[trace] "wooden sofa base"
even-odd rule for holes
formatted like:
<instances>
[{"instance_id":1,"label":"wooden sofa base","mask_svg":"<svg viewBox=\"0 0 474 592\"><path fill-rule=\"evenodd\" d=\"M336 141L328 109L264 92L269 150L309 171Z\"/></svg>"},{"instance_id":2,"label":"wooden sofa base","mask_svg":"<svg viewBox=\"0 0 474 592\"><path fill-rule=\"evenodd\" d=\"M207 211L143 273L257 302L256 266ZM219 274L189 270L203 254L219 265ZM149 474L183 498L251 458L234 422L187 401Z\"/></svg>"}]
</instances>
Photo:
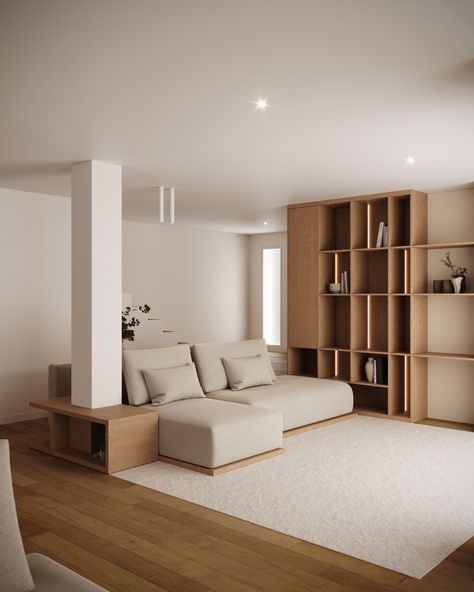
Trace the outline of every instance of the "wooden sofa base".
<instances>
[{"instance_id":1,"label":"wooden sofa base","mask_svg":"<svg viewBox=\"0 0 474 592\"><path fill-rule=\"evenodd\" d=\"M283 437L287 437L299 434L308 431L350 419L357 417L358 414L354 412L348 414L309 424L288 430L283 432Z\"/></svg>"},{"instance_id":2,"label":"wooden sofa base","mask_svg":"<svg viewBox=\"0 0 474 592\"><path fill-rule=\"evenodd\" d=\"M230 463L218 467L212 468L202 466L164 456L159 455L157 460L205 474L211 476L217 476L233 470L241 468L248 465L280 455L284 453L284 448L278 448L273 450L256 455Z\"/></svg>"}]
</instances>

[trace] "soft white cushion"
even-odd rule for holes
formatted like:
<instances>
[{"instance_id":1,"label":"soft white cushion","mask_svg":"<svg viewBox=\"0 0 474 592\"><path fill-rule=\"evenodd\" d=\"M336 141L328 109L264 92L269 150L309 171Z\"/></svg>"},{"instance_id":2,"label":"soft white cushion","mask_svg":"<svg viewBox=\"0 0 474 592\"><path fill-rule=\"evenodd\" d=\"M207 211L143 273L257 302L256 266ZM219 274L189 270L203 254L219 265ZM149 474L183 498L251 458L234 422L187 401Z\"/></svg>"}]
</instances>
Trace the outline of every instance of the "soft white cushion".
<instances>
[{"instance_id":1,"label":"soft white cushion","mask_svg":"<svg viewBox=\"0 0 474 592\"><path fill-rule=\"evenodd\" d=\"M226 389L228 388L228 381L222 360L224 358L236 358L253 357L260 354L264 356L270 374L273 381L276 381L276 377L272 367L264 339L255 339L242 341L222 343L223 342L195 344L192 348L192 355L196 365L201 385L205 393Z\"/></svg>"},{"instance_id":2,"label":"soft white cushion","mask_svg":"<svg viewBox=\"0 0 474 592\"><path fill-rule=\"evenodd\" d=\"M30 592L35 588L25 554L18 522L12 486L9 451L9 444L7 440L0 440L0 592Z\"/></svg>"},{"instance_id":3,"label":"soft white cushion","mask_svg":"<svg viewBox=\"0 0 474 592\"><path fill-rule=\"evenodd\" d=\"M194 398L204 398L205 396L199 382L194 363L191 363L184 366L162 369L144 370L143 372L152 404L155 405L161 405L175 401Z\"/></svg>"},{"instance_id":4,"label":"soft white cushion","mask_svg":"<svg viewBox=\"0 0 474 592\"><path fill-rule=\"evenodd\" d=\"M353 409L353 392L349 385L341 381L284 375L278 377L278 382L272 385L255 387L241 391L235 392L228 389L214 392L207 396L210 398L256 406L277 411L283 415L283 429L287 430L309 424L350 413Z\"/></svg>"},{"instance_id":5,"label":"soft white cushion","mask_svg":"<svg viewBox=\"0 0 474 592\"><path fill-rule=\"evenodd\" d=\"M123 374L127 390L128 397L130 405L141 405L149 402L150 398L143 374L143 370L168 368L182 366L192 362L189 345L179 345L174 347L137 350L123 350Z\"/></svg>"},{"instance_id":6,"label":"soft white cushion","mask_svg":"<svg viewBox=\"0 0 474 592\"><path fill-rule=\"evenodd\" d=\"M223 363L231 390L236 391L245 389L250 387L266 385L272 384L272 380L267 365L263 356L258 354L258 356L247 358L223 358Z\"/></svg>"},{"instance_id":7,"label":"soft white cushion","mask_svg":"<svg viewBox=\"0 0 474 592\"><path fill-rule=\"evenodd\" d=\"M159 454L201 466L213 468L278 448L282 447L282 419L280 413L266 409L205 398L178 401L154 408L151 404L144 406L159 412Z\"/></svg>"}]
</instances>

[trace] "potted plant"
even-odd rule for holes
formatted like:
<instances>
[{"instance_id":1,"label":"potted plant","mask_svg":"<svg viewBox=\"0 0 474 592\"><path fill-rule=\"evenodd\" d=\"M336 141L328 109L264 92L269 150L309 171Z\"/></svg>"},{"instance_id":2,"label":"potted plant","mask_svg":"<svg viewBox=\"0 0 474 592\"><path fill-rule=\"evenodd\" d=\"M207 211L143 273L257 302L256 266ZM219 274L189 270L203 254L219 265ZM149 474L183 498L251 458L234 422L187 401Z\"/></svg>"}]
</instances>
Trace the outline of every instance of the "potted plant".
<instances>
[{"instance_id":1,"label":"potted plant","mask_svg":"<svg viewBox=\"0 0 474 592\"><path fill-rule=\"evenodd\" d=\"M122 312L122 341L134 341L135 335L135 330L134 328L140 325L140 319L133 315L134 312L139 311L142 313L147 314L151 309L146 303L145 305L135 306L127 306Z\"/></svg>"},{"instance_id":2,"label":"potted plant","mask_svg":"<svg viewBox=\"0 0 474 592\"><path fill-rule=\"evenodd\" d=\"M450 271L451 281L453 285L455 293L461 293L465 292L466 286L466 282L467 268L456 265L451 261L450 254L451 253L447 252L444 259L440 260Z\"/></svg>"}]
</instances>

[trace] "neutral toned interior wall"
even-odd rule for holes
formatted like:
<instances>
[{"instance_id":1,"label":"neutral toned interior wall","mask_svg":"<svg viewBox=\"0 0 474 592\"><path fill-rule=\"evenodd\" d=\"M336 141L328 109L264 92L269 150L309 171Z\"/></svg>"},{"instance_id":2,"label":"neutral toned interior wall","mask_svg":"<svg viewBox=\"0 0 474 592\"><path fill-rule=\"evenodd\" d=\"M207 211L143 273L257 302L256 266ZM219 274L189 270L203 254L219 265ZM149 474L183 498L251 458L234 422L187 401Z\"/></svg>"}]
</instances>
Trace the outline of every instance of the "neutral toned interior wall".
<instances>
[{"instance_id":1,"label":"neutral toned interior wall","mask_svg":"<svg viewBox=\"0 0 474 592\"><path fill-rule=\"evenodd\" d=\"M281 248L281 268L282 292L281 296L282 324L282 346L269 348L275 351L286 351L287 347L287 232L280 232L278 233L258 234L249 236L249 338L258 338L262 337L262 250L265 248Z\"/></svg>"},{"instance_id":2,"label":"neutral toned interior wall","mask_svg":"<svg viewBox=\"0 0 474 592\"><path fill-rule=\"evenodd\" d=\"M0 422L10 422L39 415L28 407L28 400L47 398L47 367L50 362L70 362L71 292L71 201L67 198L0 189L0 324L2 335L0 342ZM248 258L248 236L189 229L176 226L162 226L124 222L124 291L133 293L135 300L151 303L169 327L178 330L178 339L185 341L231 340L245 338L247 334Z\"/></svg>"},{"instance_id":3,"label":"neutral toned interior wall","mask_svg":"<svg viewBox=\"0 0 474 592\"><path fill-rule=\"evenodd\" d=\"M0 324L2 337L0 341L0 422L18 420L39 415L28 407L28 400L47 398L47 365L52 361L62 362L70 359L70 303L71 297L70 256L70 200L59 197L0 189Z\"/></svg>"},{"instance_id":4,"label":"neutral toned interior wall","mask_svg":"<svg viewBox=\"0 0 474 592\"><path fill-rule=\"evenodd\" d=\"M177 330L177 340L191 342L246 339L248 330L247 298L248 294L248 237L244 235L184 228L177 225L161 225L123 222L123 287L125 293L132 293L133 304L147 303L151 306L153 315L163 319L165 329Z\"/></svg>"},{"instance_id":5,"label":"neutral toned interior wall","mask_svg":"<svg viewBox=\"0 0 474 592\"><path fill-rule=\"evenodd\" d=\"M469 361L453 361L428 359L428 413L429 417L470 423L474 423L474 364ZM474 297L452 297L428 299L428 347L430 351L460 352L474 354ZM474 241L474 188L456 191L428 194L428 242L433 243ZM467 291L474 292L474 248L450 249L452 261L468 268ZM439 261L444 257L446 249L428 251L428 283L430 291L433 279L446 279L450 276L447 269Z\"/></svg>"}]
</instances>

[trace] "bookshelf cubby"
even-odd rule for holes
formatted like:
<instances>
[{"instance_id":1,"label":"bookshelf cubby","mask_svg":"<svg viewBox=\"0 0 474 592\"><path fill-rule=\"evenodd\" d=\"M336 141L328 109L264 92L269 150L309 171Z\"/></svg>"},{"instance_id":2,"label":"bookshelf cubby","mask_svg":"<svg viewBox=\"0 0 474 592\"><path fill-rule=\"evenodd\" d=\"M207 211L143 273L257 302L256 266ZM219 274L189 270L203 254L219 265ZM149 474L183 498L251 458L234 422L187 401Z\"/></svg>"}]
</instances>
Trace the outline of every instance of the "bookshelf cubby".
<instances>
[{"instance_id":1,"label":"bookshelf cubby","mask_svg":"<svg viewBox=\"0 0 474 592\"><path fill-rule=\"evenodd\" d=\"M337 298L332 298L321 296L319 298L319 313L325 320L319 324L318 340L320 347L325 348L350 349L350 298L345 297Z\"/></svg>"},{"instance_id":2,"label":"bookshelf cubby","mask_svg":"<svg viewBox=\"0 0 474 592\"><path fill-rule=\"evenodd\" d=\"M288 373L294 375L317 377L317 350L309 348L290 348L288 350Z\"/></svg>"},{"instance_id":3,"label":"bookshelf cubby","mask_svg":"<svg viewBox=\"0 0 474 592\"><path fill-rule=\"evenodd\" d=\"M318 378L333 378L342 380L347 382L351 382L351 367L350 352L336 349L332 350L321 350L318 351Z\"/></svg>"},{"instance_id":4,"label":"bookshelf cubby","mask_svg":"<svg viewBox=\"0 0 474 592\"><path fill-rule=\"evenodd\" d=\"M360 251L353 251L351 254L352 270L353 272L350 277L351 291L354 294L386 294L388 291L388 254L387 249L379 249Z\"/></svg>"}]
</instances>

